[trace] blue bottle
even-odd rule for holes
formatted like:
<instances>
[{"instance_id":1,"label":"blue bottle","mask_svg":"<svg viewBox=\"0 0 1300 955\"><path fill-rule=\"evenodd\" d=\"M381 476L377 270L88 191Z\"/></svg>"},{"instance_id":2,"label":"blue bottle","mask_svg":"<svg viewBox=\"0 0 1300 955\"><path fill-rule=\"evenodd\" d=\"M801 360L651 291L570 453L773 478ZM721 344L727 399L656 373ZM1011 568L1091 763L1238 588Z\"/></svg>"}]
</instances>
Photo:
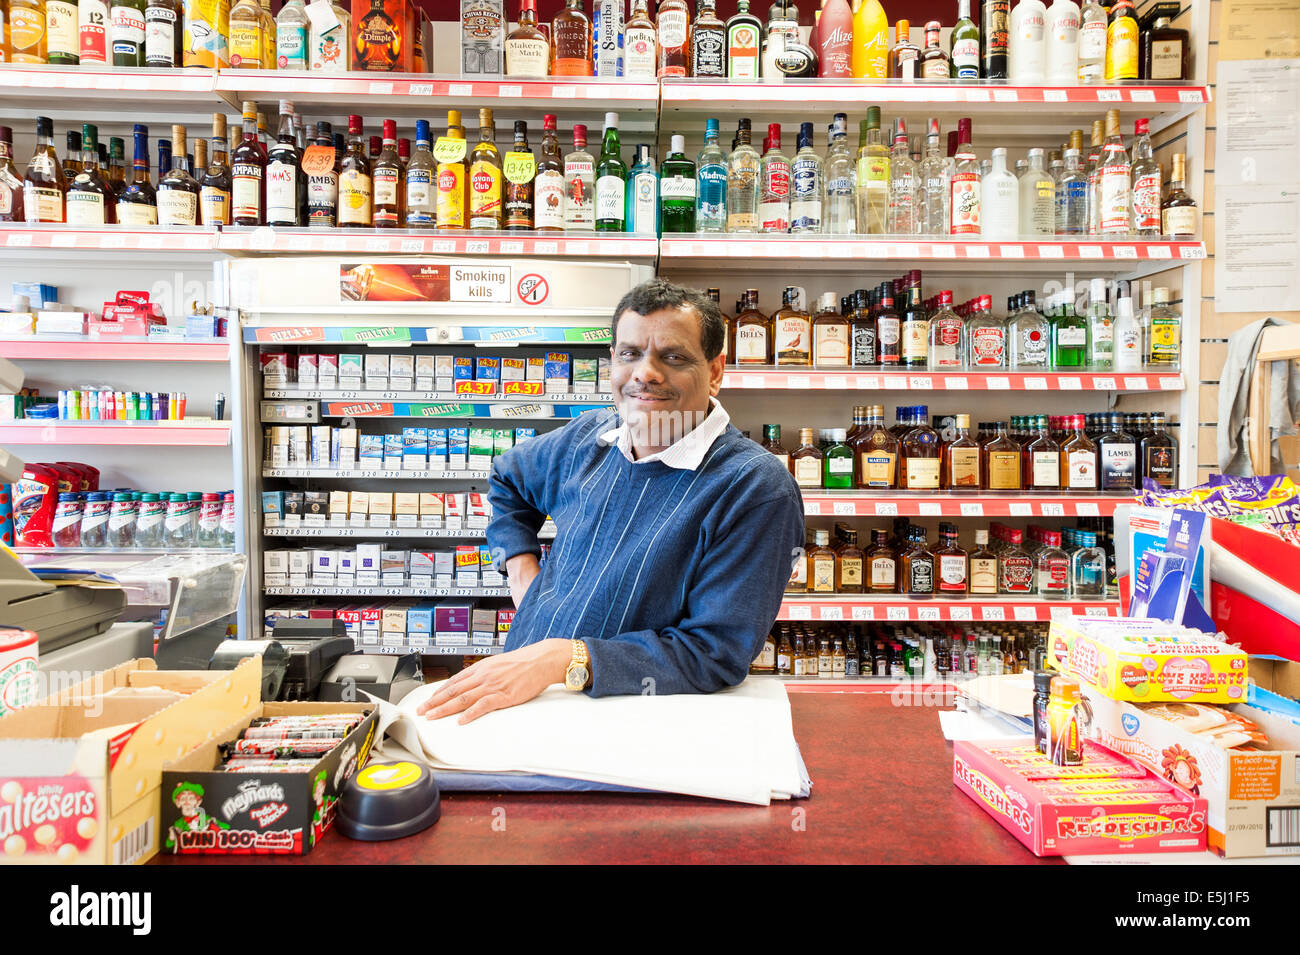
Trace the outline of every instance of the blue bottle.
<instances>
[{"instance_id":1,"label":"blue bottle","mask_svg":"<svg viewBox=\"0 0 1300 955\"><path fill-rule=\"evenodd\" d=\"M626 231L635 234L653 236L659 233L659 179L649 145L639 144L636 148L634 164L628 173L627 184L625 191L625 213Z\"/></svg>"},{"instance_id":2,"label":"blue bottle","mask_svg":"<svg viewBox=\"0 0 1300 955\"><path fill-rule=\"evenodd\" d=\"M727 156L718 143L719 130L718 119L708 119L706 123L705 144L697 158L697 199L695 228L698 233L720 233L726 231Z\"/></svg>"}]
</instances>

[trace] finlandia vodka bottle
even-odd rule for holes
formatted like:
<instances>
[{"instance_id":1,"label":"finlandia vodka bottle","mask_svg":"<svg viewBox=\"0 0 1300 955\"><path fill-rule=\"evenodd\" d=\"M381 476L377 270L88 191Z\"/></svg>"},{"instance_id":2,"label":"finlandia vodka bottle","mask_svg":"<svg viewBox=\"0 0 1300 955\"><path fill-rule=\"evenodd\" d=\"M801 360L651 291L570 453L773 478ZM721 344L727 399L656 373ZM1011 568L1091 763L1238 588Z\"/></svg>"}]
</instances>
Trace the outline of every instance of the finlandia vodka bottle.
<instances>
[{"instance_id":1,"label":"finlandia vodka bottle","mask_svg":"<svg viewBox=\"0 0 1300 955\"><path fill-rule=\"evenodd\" d=\"M908 139L904 120L899 118L895 132L890 171L891 176L887 228L887 232L892 235L914 235L919 231L917 218L919 186L919 179L916 165L909 156Z\"/></svg>"},{"instance_id":2,"label":"finlandia vodka bottle","mask_svg":"<svg viewBox=\"0 0 1300 955\"><path fill-rule=\"evenodd\" d=\"M697 158L697 190L696 231L702 233L716 233L725 232L727 228L727 181L728 177L727 156L718 144L719 128L718 119L708 119L706 123L705 144Z\"/></svg>"},{"instance_id":3,"label":"finlandia vodka bottle","mask_svg":"<svg viewBox=\"0 0 1300 955\"><path fill-rule=\"evenodd\" d=\"M855 194L854 161L849 149L847 137L847 116L843 113L836 113L831 127L828 153L824 164L825 200L823 207L823 224L825 234L848 235L855 233Z\"/></svg>"},{"instance_id":4,"label":"finlandia vodka bottle","mask_svg":"<svg viewBox=\"0 0 1300 955\"><path fill-rule=\"evenodd\" d=\"M931 118L929 122L925 155L920 165L919 174L920 195L919 232L928 235L946 235L949 231L949 216L948 211L950 184L948 163L940 144L939 120Z\"/></svg>"}]
</instances>

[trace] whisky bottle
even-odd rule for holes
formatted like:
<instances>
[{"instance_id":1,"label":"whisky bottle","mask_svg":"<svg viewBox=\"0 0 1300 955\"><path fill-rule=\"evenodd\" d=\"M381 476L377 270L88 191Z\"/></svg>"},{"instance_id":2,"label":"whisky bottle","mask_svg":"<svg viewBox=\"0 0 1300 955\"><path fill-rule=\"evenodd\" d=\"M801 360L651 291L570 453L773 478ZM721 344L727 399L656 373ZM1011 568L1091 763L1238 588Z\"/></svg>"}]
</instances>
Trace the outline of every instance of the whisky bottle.
<instances>
[{"instance_id":1,"label":"whisky bottle","mask_svg":"<svg viewBox=\"0 0 1300 955\"><path fill-rule=\"evenodd\" d=\"M822 486L828 489L849 489L853 487L854 453L852 449L846 442L846 433L844 429L834 429L832 433L832 445L824 451L824 470Z\"/></svg>"},{"instance_id":2,"label":"whisky bottle","mask_svg":"<svg viewBox=\"0 0 1300 955\"><path fill-rule=\"evenodd\" d=\"M689 11L685 0L661 0L656 15L656 23L658 54L657 76L661 78L667 76L686 76L689 68Z\"/></svg>"},{"instance_id":3,"label":"whisky bottle","mask_svg":"<svg viewBox=\"0 0 1300 955\"><path fill-rule=\"evenodd\" d=\"M508 23L504 0L461 0L459 24L460 28L461 72L463 76L500 76Z\"/></svg>"},{"instance_id":4,"label":"whisky bottle","mask_svg":"<svg viewBox=\"0 0 1300 955\"><path fill-rule=\"evenodd\" d=\"M461 113L457 110L448 110L447 135L435 142L434 155L437 162L435 181L436 185L436 223L439 230L461 230L467 227L468 188L467 147L464 128L461 124Z\"/></svg>"},{"instance_id":5,"label":"whisky bottle","mask_svg":"<svg viewBox=\"0 0 1300 955\"><path fill-rule=\"evenodd\" d=\"M754 674L770 675L777 672L777 652L775 635L769 632L758 654L750 664L749 673Z\"/></svg>"},{"instance_id":6,"label":"whisky bottle","mask_svg":"<svg viewBox=\"0 0 1300 955\"><path fill-rule=\"evenodd\" d=\"M953 439L942 446L941 487L945 489L978 489L982 487L981 460L981 449L979 443L969 434L970 420L969 414L959 414L955 416L956 434Z\"/></svg>"},{"instance_id":7,"label":"whisky bottle","mask_svg":"<svg viewBox=\"0 0 1300 955\"><path fill-rule=\"evenodd\" d=\"M954 598L965 598L969 584L969 560L967 552L960 546L956 525L945 522L939 525L939 543L936 547L934 553L938 583L937 590L939 596Z\"/></svg>"},{"instance_id":8,"label":"whisky bottle","mask_svg":"<svg viewBox=\"0 0 1300 955\"><path fill-rule=\"evenodd\" d=\"M940 462L941 455L939 434L928 424L928 406L917 406L916 412L919 424L903 436L901 444L903 463L904 487L909 490L937 490L940 486Z\"/></svg>"},{"instance_id":9,"label":"whisky bottle","mask_svg":"<svg viewBox=\"0 0 1300 955\"><path fill-rule=\"evenodd\" d=\"M796 673L794 669L795 661L795 649L791 641L789 626L782 625L779 630L776 652L776 674L784 676L792 676Z\"/></svg>"},{"instance_id":10,"label":"whisky bottle","mask_svg":"<svg viewBox=\"0 0 1300 955\"><path fill-rule=\"evenodd\" d=\"M565 7L553 18L551 31L550 72L551 76L593 76L592 47L592 24L583 10L583 0L565 0Z\"/></svg>"},{"instance_id":11,"label":"whisky bottle","mask_svg":"<svg viewBox=\"0 0 1300 955\"><path fill-rule=\"evenodd\" d=\"M200 193L200 186L190 173L187 149L187 132L183 125L175 125L171 127L174 156L171 169L166 176L161 178L157 190L157 206L158 224L166 226L195 226L197 222Z\"/></svg>"},{"instance_id":12,"label":"whisky bottle","mask_svg":"<svg viewBox=\"0 0 1300 955\"><path fill-rule=\"evenodd\" d=\"M341 159L339 181L338 226L342 228L369 228L372 224L373 191L370 162L363 141L364 128L362 118L351 114L348 118L348 134L345 154Z\"/></svg>"},{"instance_id":13,"label":"whisky bottle","mask_svg":"<svg viewBox=\"0 0 1300 955\"><path fill-rule=\"evenodd\" d=\"M735 361L737 365L773 365L773 321L758 310L758 290L749 288L745 293L744 302L744 310L736 317L735 348Z\"/></svg>"},{"instance_id":14,"label":"whisky bottle","mask_svg":"<svg viewBox=\"0 0 1300 955\"><path fill-rule=\"evenodd\" d=\"M788 471L791 467L789 451L781 444L781 429L779 424L763 424L764 439L761 446L776 456Z\"/></svg>"},{"instance_id":15,"label":"whisky bottle","mask_svg":"<svg viewBox=\"0 0 1300 955\"><path fill-rule=\"evenodd\" d=\"M897 308L892 283L886 282L880 285L877 298L879 308L875 313L877 361L884 368L898 368L903 362L903 341L902 318ZM910 329L914 337L920 329ZM912 341L912 350L915 351L916 341Z\"/></svg>"},{"instance_id":16,"label":"whisky bottle","mask_svg":"<svg viewBox=\"0 0 1300 955\"><path fill-rule=\"evenodd\" d=\"M1061 445L1060 452L1061 479L1060 486L1068 490L1097 490L1098 459L1096 446L1084 432L1084 420L1082 415L1067 416L1068 425L1072 430Z\"/></svg>"},{"instance_id":17,"label":"whisky bottle","mask_svg":"<svg viewBox=\"0 0 1300 955\"><path fill-rule=\"evenodd\" d=\"M857 289L853 297L853 309L850 316L851 354L852 366L856 368L871 367L877 365L878 330L876 317L872 315L869 309L869 294L866 289Z\"/></svg>"},{"instance_id":18,"label":"whisky bottle","mask_svg":"<svg viewBox=\"0 0 1300 955\"><path fill-rule=\"evenodd\" d=\"M549 62L549 43L545 35L538 29L535 0L521 0L518 27L510 33L505 42L505 75L509 77L543 78L547 76Z\"/></svg>"},{"instance_id":19,"label":"whisky bottle","mask_svg":"<svg viewBox=\"0 0 1300 955\"><path fill-rule=\"evenodd\" d=\"M872 529L872 545L866 555L868 574L867 590L872 593L895 593L897 588L896 575L896 556L888 541L888 531L881 529Z\"/></svg>"},{"instance_id":20,"label":"whisky bottle","mask_svg":"<svg viewBox=\"0 0 1300 955\"><path fill-rule=\"evenodd\" d=\"M823 479L823 453L814 442L814 429L804 427L800 432L800 447L790 454L790 463L797 485L801 488L821 489Z\"/></svg>"},{"instance_id":21,"label":"whisky bottle","mask_svg":"<svg viewBox=\"0 0 1300 955\"><path fill-rule=\"evenodd\" d=\"M988 548L988 530L980 529L975 531L975 548L969 555L969 592L972 596L979 595L996 595L998 591L998 563L996 554Z\"/></svg>"},{"instance_id":22,"label":"whisky bottle","mask_svg":"<svg viewBox=\"0 0 1300 955\"><path fill-rule=\"evenodd\" d=\"M150 180L148 141L148 127L141 124L135 124L133 132L133 178L118 200L118 220L121 225L157 225L158 213L156 191Z\"/></svg>"},{"instance_id":23,"label":"whisky bottle","mask_svg":"<svg viewBox=\"0 0 1300 955\"><path fill-rule=\"evenodd\" d=\"M97 144L97 126L83 123L82 132L83 153L82 170L68 187L66 196L67 210L66 217L68 225L81 226L101 226L115 223L116 197L101 173Z\"/></svg>"},{"instance_id":24,"label":"whisky bottle","mask_svg":"<svg viewBox=\"0 0 1300 955\"><path fill-rule=\"evenodd\" d=\"M935 554L929 549L924 528L913 528L909 536L909 546L900 556L900 592L914 599L924 599L933 597L935 593Z\"/></svg>"},{"instance_id":25,"label":"whisky bottle","mask_svg":"<svg viewBox=\"0 0 1300 955\"><path fill-rule=\"evenodd\" d=\"M355 31L354 69L365 71L392 71L401 69L403 40L397 25L385 9L385 0L371 0L371 8L361 19Z\"/></svg>"},{"instance_id":26,"label":"whisky bottle","mask_svg":"<svg viewBox=\"0 0 1300 955\"><path fill-rule=\"evenodd\" d=\"M532 230L534 218L534 180L536 173L536 165L533 154L527 140L527 121L517 120L514 124L514 143L511 151L506 154L503 165L505 218L504 226L507 231Z\"/></svg>"},{"instance_id":27,"label":"whisky bottle","mask_svg":"<svg viewBox=\"0 0 1300 955\"><path fill-rule=\"evenodd\" d=\"M834 660L829 639L820 639L819 644L817 676L821 679L831 679L834 675Z\"/></svg>"},{"instance_id":28,"label":"whisky bottle","mask_svg":"<svg viewBox=\"0 0 1300 955\"><path fill-rule=\"evenodd\" d=\"M716 16L716 0L700 0L696 20L691 29L690 43L691 49L689 74L694 77L726 77L726 25Z\"/></svg>"},{"instance_id":29,"label":"whisky bottle","mask_svg":"<svg viewBox=\"0 0 1300 955\"><path fill-rule=\"evenodd\" d=\"M838 310L835 292L825 292L822 296L818 313L812 320L813 352L813 366L821 368L850 368L850 338L848 321Z\"/></svg>"},{"instance_id":30,"label":"whisky bottle","mask_svg":"<svg viewBox=\"0 0 1300 955\"><path fill-rule=\"evenodd\" d=\"M864 572L865 554L858 546L857 531L849 530L845 532L844 545L840 550L836 558L836 591L845 594L860 594L864 592Z\"/></svg>"},{"instance_id":31,"label":"whisky bottle","mask_svg":"<svg viewBox=\"0 0 1300 955\"><path fill-rule=\"evenodd\" d=\"M116 197L120 197L126 186L124 146L124 141L119 137L111 137L109 148L109 161L106 171L106 180ZM101 159L101 170L105 169Z\"/></svg>"},{"instance_id":32,"label":"whisky bottle","mask_svg":"<svg viewBox=\"0 0 1300 955\"><path fill-rule=\"evenodd\" d=\"M565 195L564 220L565 231L592 231L595 227L595 205L594 198L595 164L593 156L587 150L587 126L576 123L573 130L573 150L565 156L564 163Z\"/></svg>"},{"instance_id":33,"label":"whisky bottle","mask_svg":"<svg viewBox=\"0 0 1300 955\"><path fill-rule=\"evenodd\" d=\"M1042 414L1033 419L1037 434L1023 447L1023 487L1032 490L1059 490L1061 486L1060 448L1047 431L1047 417Z\"/></svg>"},{"instance_id":34,"label":"whisky bottle","mask_svg":"<svg viewBox=\"0 0 1300 955\"><path fill-rule=\"evenodd\" d=\"M1197 231L1197 207L1195 201L1185 192L1186 165L1185 154L1173 154L1171 174L1168 194L1161 206L1162 232L1165 236L1173 238L1183 237L1187 238L1194 237Z\"/></svg>"},{"instance_id":35,"label":"whisky bottle","mask_svg":"<svg viewBox=\"0 0 1300 955\"><path fill-rule=\"evenodd\" d=\"M783 293L783 307L773 317L775 340L775 365L780 366L796 366L807 367L811 365L812 345L811 316L799 307L803 289L796 287L786 287Z\"/></svg>"},{"instance_id":36,"label":"whisky bottle","mask_svg":"<svg viewBox=\"0 0 1300 955\"><path fill-rule=\"evenodd\" d=\"M70 130L66 134L66 149L65 156L62 162L62 168L65 181L70 182L81 170L81 154L82 148L80 131Z\"/></svg>"},{"instance_id":37,"label":"whisky bottle","mask_svg":"<svg viewBox=\"0 0 1300 955\"><path fill-rule=\"evenodd\" d=\"M830 594L835 592L836 578L836 556L834 551L829 545L829 531L817 528L814 533L815 545L808 550L806 557L808 566L807 577L807 592L811 593Z\"/></svg>"},{"instance_id":38,"label":"whisky bottle","mask_svg":"<svg viewBox=\"0 0 1300 955\"><path fill-rule=\"evenodd\" d=\"M212 135L210 142L210 161L206 167L199 170L200 198L200 222L204 225L231 225L231 173L227 157L226 116L217 112L213 116Z\"/></svg>"},{"instance_id":39,"label":"whisky bottle","mask_svg":"<svg viewBox=\"0 0 1300 955\"><path fill-rule=\"evenodd\" d=\"M24 201L24 185L19 176L12 160L13 140L12 128L0 125L0 222L25 222Z\"/></svg>"},{"instance_id":40,"label":"whisky bottle","mask_svg":"<svg viewBox=\"0 0 1300 955\"><path fill-rule=\"evenodd\" d=\"M46 117L37 117L36 142L34 153L26 168L24 175L24 200L23 204L27 223L63 222L65 218L65 197L67 186L63 170L53 146L53 121Z\"/></svg>"},{"instance_id":41,"label":"whisky bottle","mask_svg":"<svg viewBox=\"0 0 1300 955\"><path fill-rule=\"evenodd\" d=\"M242 139L231 155L231 216L234 224L242 226L257 226L265 224L265 173L267 157L258 139L256 104L251 101L244 101L242 113Z\"/></svg>"},{"instance_id":42,"label":"whisky bottle","mask_svg":"<svg viewBox=\"0 0 1300 955\"><path fill-rule=\"evenodd\" d=\"M303 225L301 216L306 204L306 182L302 174L301 156L298 152L294 130L294 106L289 100L280 100L280 116L276 142L268 152L266 171L266 220L268 225L279 227L299 227Z\"/></svg>"}]
</instances>

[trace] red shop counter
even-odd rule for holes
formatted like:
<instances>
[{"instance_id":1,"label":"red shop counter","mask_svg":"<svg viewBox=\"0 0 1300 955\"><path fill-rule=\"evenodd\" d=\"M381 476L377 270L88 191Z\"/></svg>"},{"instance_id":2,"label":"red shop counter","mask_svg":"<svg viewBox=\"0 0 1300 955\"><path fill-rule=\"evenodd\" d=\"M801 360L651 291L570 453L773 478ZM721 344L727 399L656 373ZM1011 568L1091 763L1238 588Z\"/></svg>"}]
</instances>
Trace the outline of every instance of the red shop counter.
<instances>
[{"instance_id":1,"label":"red shop counter","mask_svg":"<svg viewBox=\"0 0 1300 955\"><path fill-rule=\"evenodd\" d=\"M884 685L865 683L859 686L790 686L795 734L814 784L812 798L755 807L670 795L452 793L444 795L441 821L422 834L393 842L371 843L352 841L333 830L306 856L277 859L243 856L195 858L158 857L161 864L254 864L266 862L353 865L413 863L572 864L611 863L918 863L997 864L1059 863L1059 859L1037 859L952 784L952 746L943 739L935 705L898 706Z\"/></svg>"}]
</instances>

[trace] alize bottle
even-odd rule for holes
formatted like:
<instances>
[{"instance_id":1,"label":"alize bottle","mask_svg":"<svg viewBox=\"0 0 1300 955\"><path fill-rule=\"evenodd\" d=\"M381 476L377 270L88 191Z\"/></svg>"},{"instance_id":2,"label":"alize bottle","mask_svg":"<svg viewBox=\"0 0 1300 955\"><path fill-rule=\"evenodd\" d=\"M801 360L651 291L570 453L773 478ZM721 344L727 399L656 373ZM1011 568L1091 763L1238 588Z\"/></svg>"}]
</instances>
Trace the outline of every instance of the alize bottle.
<instances>
[{"instance_id":1,"label":"alize bottle","mask_svg":"<svg viewBox=\"0 0 1300 955\"><path fill-rule=\"evenodd\" d=\"M853 39L851 61L851 71L854 78L885 79L888 74L887 67L889 48L887 16L878 0L861 0L852 15L852 27Z\"/></svg>"},{"instance_id":2,"label":"alize bottle","mask_svg":"<svg viewBox=\"0 0 1300 955\"><path fill-rule=\"evenodd\" d=\"M846 0L824 0L814 30L813 40L818 56L818 76L824 78L848 78L852 76L853 42L853 13Z\"/></svg>"}]
</instances>

